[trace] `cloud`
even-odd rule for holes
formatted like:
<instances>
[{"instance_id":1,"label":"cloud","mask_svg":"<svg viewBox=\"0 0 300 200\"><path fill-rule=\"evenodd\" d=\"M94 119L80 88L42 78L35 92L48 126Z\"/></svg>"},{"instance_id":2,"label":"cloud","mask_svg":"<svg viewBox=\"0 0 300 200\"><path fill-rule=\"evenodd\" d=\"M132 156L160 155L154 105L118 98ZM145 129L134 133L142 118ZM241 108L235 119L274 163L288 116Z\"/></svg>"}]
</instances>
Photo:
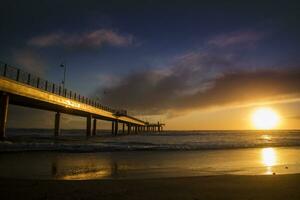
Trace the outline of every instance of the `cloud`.
<instances>
[{"instance_id":1,"label":"cloud","mask_svg":"<svg viewBox=\"0 0 300 200\"><path fill-rule=\"evenodd\" d=\"M123 35L119 33L112 30L106 29L98 29L93 31L82 33L71 33L59 32L38 36L31 38L28 42L29 45L40 47L62 46L74 48L79 47L94 48L101 47L104 45L117 46L119 47L132 45L134 42L134 37L131 35Z\"/></svg>"},{"instance_id":2,"label":"cloud","mask_svg":"<svg viewBox=\"0 0 300 200\"><path fill-rule=\"evenodd\" d=\"M300 84L300 69L284 69L280 70L276 69L263 69L261 70L247 71L247 70L225 73L221 76L216 78L212 87L203 92L199 92L185 99L185 101L188 105L202 108L212 106L237 105L261 101L278 100L285 98L292 98L299 97L300 93L298 85ZM183 109L186 105L179 104Z\"/></svg>"},{"instance_id":3,"label":"cloud","mask_svg":"<svg viewBox=\"0 0 300 200\"><path fill-rule=\"evenodd\" d=\"M204 109L217 106L223 106L236 104L240 105L260 100L282 98L283 95L292 95L297 92L296 84L300 83L298 70L291 71L287 70L279 71L273 67L267 66L252 66L251 62L247 62L241 53L244 49L228 48L223 47L238 47L242 45L252 45L263 39L266 34L262 32L251 30L245 31L237 31L226 34L218 35L206 41L204 47L201 51L193 51L176 57L170 65L160 69L142 71L138 71L119 78L117 82L106 87L100 87L96 90L95 95L102 96L101 100L106 104L119 108L125 108L132 111L149 115L166 113L171 117L173 112L185 111L195 109Z\"/></svg>"},{"instance_id":4,"label":"cloud","mask_svg":"<svg viewBox=\"0 0 300 200\"><path fill-rule=\"evenodd\" d=\"M118 83L104 88L98 88L95 94L100 94L103 103L119 108L125 108L137 113L150 114L158 114L191 110L196 109L205 109L213 107L224 106L243 105L261 101L278 100L283 98L298 97L300 96L299 86L300 82L300 72L299 67L275 68L257 68L253 69L241 68L238 60L233 55L221 54L217 55L208 53L189 53L176 59L172 65L162 70L149 70L132 73L120 79ZM103 96L103 90L108 91Z\"/></svg>"},{"instance_id":5,"label":"cloud","mask_svg":"<svg viewBox=\"0 0 300 200\"><path fill-rule=\"evenodd\" d=\"M41 56L36 52L32 50L26 48L24 49L17 50L13 52L13 61L16 65L21 67L25 70L36 75L41 76L45 76L47 68L45 63Z\"/></svg>"},{"instance_id":6,"label":"cloud","mask_svg":"<svg viewBox=\"0 0 300 200\"><path fill-rule=\"evenodd\" d=\"M251 30L246 30L248 31L239 31L223 34L218 35L212 38L208 41L208 44L219 47L225 47L243 44L252 45L254 44L265 37L265 33Z\"/></svg>"}]
</instances>

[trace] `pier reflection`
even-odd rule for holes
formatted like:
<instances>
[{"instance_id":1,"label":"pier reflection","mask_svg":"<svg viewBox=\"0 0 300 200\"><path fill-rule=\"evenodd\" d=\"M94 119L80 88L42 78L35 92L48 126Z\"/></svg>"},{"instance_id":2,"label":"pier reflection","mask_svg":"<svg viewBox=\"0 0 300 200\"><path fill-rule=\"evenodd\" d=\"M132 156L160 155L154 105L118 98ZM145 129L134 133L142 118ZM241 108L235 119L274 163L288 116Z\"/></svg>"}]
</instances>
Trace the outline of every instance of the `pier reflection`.
<instances>
[{"instance_id":1,"label":"pier reflection","mask_svg":"<svg viewBox=\"0 0 300 200\"><path fill-rule=\"evenodd\" d=\"M122 166L120 170L118 162L113 160L109 157L105 157L101 158L97 157L89 156L86 158L81 157L81 158L72 159L59 156L57 156L51 160L51 176L53 179L72 180L100 179L111 178L117 178L121 176L120 172L122 171Z\"/></svg>"}]
</instances>

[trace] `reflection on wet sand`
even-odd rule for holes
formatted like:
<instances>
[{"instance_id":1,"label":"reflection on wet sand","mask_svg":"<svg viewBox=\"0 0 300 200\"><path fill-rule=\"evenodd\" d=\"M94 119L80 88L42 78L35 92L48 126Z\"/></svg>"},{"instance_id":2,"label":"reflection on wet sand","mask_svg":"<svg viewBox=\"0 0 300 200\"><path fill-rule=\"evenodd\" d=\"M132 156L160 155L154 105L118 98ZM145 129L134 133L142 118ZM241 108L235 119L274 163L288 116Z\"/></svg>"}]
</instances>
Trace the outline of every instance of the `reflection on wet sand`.
<instances>
[{"instance_id":1,"label":"reflection on wet sand","mask_svg":"<svg viewBox=\"0 0 300 200\"><path fill-rule=\"evenodd\" d=\"M256 148L229 150L189 151L161 151L155 152L151 151L143 152L112 152L78 153L44 152L26 152L20 153L0 154L0 177L39 179L57 179L66 180L99 179L149 178L194 176L209 175L232 174L252 175L257 174L276 174L299 173L300 169L299 159L300 153L300 148L295 148Z\"/></svg>"},{"instance_id":2,"label":"reflection on wet sand","mask_svg":"<svg viewBox=\"0 0 300 200\"><path fill-rule=\"evenodd\" d=\"M263 148L261 151L262 164L267 168L267 170L265 174L273 174L274 172L272 171L272 167L276 165L277 165L277 154L275 149L273 148Z\"/></svg>"}]
</instances>

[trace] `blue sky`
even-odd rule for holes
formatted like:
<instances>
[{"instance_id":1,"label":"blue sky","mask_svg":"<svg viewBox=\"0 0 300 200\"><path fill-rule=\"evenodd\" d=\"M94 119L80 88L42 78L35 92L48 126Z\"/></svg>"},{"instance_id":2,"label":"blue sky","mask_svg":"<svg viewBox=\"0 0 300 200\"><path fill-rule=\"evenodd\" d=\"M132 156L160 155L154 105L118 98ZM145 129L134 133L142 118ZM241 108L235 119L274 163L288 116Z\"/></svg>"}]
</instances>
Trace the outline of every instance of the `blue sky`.
<instances>
[{"instance_id":1,"label":"blue sky","mask_svg":"<svg viewBox=\"0 0 300 200\"><path fill-rule=\"evenodd\" d=\"M231 73L248 73L252 76L261 76L260 71L265 70L276 77L272 71L277 70L283 70L286 79L290 81L290 71L299 69L300 32L299 23L299 4L295 1L251 1L247 2L235 1L226 2L220 1L64 1L30 1L4 1L0 19L1 25L0 34L1 42L0 59L11 64L38 74L55 82L60 82L62 78L62 69L58 67L61 62L65 62L68 68L67 79L67 87L89 96L97 96L106 103L116 107L123 107L134 110L140 111L141 107L146 109L145 113L151 114L170 113L175 108L182 107L182 110L189 110L192 106L182 106L182 101L200 109L203 103L195 103L188 100L198 96L219 81L221 76L225 77ZM139 101L147 102L151 95L156 95L158 104L166 105L166 110L154 103L151 107L144 104L134 107ZM294 94L296 90L281 89L274 93L271 97ZM217 106L230 102L214 102ZM234 102L241 101L237 98L232 98ZM126 98L123 102L115 100ZM284 87L289 87L289 83L285 83Z\"/></svg>"}]
</instances>

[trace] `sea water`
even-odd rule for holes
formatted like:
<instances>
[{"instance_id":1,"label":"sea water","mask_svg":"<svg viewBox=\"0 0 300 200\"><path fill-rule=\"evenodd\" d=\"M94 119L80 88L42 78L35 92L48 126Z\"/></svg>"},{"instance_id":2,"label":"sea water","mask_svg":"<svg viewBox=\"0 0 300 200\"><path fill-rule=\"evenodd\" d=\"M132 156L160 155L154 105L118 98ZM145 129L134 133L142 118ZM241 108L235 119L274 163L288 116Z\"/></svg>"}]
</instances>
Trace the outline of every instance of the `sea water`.
<instances>
[{"instance_id":1,"label":"sea water","mask_svg":"<svg viewBox=\"0 0 300 200\"><path fill-rule=\"evenodd\" d=\"M100 179L145 178L174 177L229 174L236 175L272 175L296 173L300 173L300 132L296 131L178 131L148 134L111 136L108 132L99 132L96 137L86 139L83 130L73 130L63 131L61 136L57 139L53 138L51 130L9 130L8 136L12 139L8 142L0 142L0 177L38 179L62 179L67 180Z\"/></svg>"}]
</instances>

